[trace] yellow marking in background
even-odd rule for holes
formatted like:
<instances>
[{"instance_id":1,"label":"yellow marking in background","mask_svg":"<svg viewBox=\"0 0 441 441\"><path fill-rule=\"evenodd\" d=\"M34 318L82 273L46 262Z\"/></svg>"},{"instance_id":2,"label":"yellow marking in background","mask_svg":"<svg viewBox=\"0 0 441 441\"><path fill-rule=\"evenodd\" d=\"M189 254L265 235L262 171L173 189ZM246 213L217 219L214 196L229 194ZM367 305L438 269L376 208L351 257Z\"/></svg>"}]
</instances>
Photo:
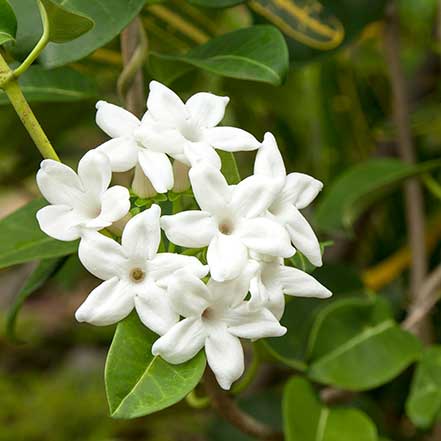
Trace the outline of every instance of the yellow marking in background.
<instances>
[{"instance_id":1,"label":"yellow marking in background","mask_svg":"<svg viewBox=\"0 0 441 441\"><path fill-rule=\"evenodd\" d=\"M296 29L282 17L263 5L257 0L251 0L248 5L256 12L261 15L274 24L286 35L310 47L321 50L330 50L339 46L343 40L345 33L343 25L334 16L328 20L334 27L326 25L310 15L311 8L302 8L298 6L291 0L272 0L271 4L281 12L287 13L302 26L307 30L311 30L320 36L329 38L329 41L322 41Z\"/></svg>"},{"instance_id":2,"label":"yellow marking in background","mask_svg":"<svg viewBox=\"0 0 441 441\"><path fill-rule=\"evenodd\" d=\"M170 25L187 36L195 42L199 44L202 44L209 40L209 36L187 21L185 19L169 9L163 6L159 5L150 5L147 10L150 13L163 20Z\"/></svg>"},{"instance_id":3,"label":"yellow marking in background","mask_svg":"<svg viewBox=\"0 0 441 441\"><path fill-rule=\"evenodd\" d=\"M189 49L189 46L185 42L166 30L162 29L159 25L155 23L154 18L144 17L142 20L147 30L152 32L163 41L173 47L175 47L181 50Z\"/></svg>"},{"instance_id":4,"label":"yellow marking in background","mask_svg":"<svg viewBox=\"0 0 441 441\"><path fill-rule=\"evenodd\" d=\"M118 65L122 65L122 58L120 53L109 49L104 48L100 48L90 55L90 58L95 61L108 63L109 64Z\"/></svg>"}]
</instances>

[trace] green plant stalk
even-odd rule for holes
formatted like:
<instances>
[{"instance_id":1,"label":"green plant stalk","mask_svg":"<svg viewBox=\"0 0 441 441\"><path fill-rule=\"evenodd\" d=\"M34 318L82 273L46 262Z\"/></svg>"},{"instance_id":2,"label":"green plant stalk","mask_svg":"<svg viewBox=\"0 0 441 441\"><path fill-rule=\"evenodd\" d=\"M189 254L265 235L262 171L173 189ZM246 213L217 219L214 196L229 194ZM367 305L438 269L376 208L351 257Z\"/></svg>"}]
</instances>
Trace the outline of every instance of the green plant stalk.
<instances>
[{"instance_id":1,"label":"green plant stalk","mask_svg":"<svg viewBox=\"0 0 441 441\"><path fill-rule=\"evenodd\" d=\"M58 156L47 137L31 109L23 94L21 89L10 68L1 54L0 55L0 88L4 90L13 107L41 154L45 158L60 161Z\"/></svg>"},{"instance_id":2,"label":"green plant stalk","mask_svg":"<svg viewBox=\"0 0 441 441\"><path fill-rule=\"evenodd\" d=\"M253 357L251 363L242 379L234 385L231 392L235 395L239 394L248 388L254 380L261 364L261 359L258 347L253 343Z\"/></svg>"},{"instance_id":3,"label":"green plant stalk","mask_svg":"<svg viewBox=\"0 0 441 441\"><path fill-rule=\"evenodd\" d=\"M195 390L192 390L186 397L187 404L192 407L198 409L202 409L208 407L210 404L210 399L208 396L204 396L200 397L196 395Z\"/></svg>"}]
</instances>

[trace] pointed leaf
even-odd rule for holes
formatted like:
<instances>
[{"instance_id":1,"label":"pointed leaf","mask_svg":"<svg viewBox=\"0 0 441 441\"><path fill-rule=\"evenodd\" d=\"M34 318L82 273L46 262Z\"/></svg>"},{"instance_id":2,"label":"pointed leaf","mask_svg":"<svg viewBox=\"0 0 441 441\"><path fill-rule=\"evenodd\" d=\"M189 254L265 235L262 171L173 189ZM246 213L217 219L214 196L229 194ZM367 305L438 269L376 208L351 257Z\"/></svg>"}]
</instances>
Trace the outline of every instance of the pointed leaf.
<instances>
[{"instance_id":1,"label":"pointed leaf","mask_svg":"<svg viewBox=\"0 0 441 441\"><path fill-rule=\"evenodd\" d=\"M10 41L15 39L17 27L17 23L16 18L14 12L9 3L8 0L0 0L0 45L4 44L5 42Z\"/></svg>"},{"instance_id":2,"label":"pointed leaf","mask_svg":"<svg viewBox=\"0 0 441 441\"><path fill-rule=\"evenodd\" d=\"M202 351L190 361L179 365L172 365L167 363L159 357L151 355L151 347L158 336L146 328L140 321L135 312L126 319L118 324L112 344L107 357L105 372L106 390L111 416L115 418L133 418L150 414L175 404L186 396L199 382L205 369L205 357Z\"/></svg>"},{"instance_id":3,"label":"pointed leaf","mask_svg":"<svg viewBox=\"0 0 441 441\"><path fill-rule=\"evenodd\" d=\"M229 152L221 151L217 151L220 157L222 162L221 170L227 181L230 185L237 184L241 181L239 170L233 153Z\"/></svg>"},{"instance_id":4,"label":"pointed leaf","mask_svg":"<svg viewBox=\"0 0 441 441\"><path fill-rule=\"evenodd\" d=\"M376 428L367 415L356 409L347 408L331 409L321 404L317 397L311 384L305 379L298 377L293 377L285 386L282 406L286 441L377 441L378 437Z\"/></svg>"},{"instance_id":5,"label":"pointed leaf","mask_svg":"<svg viewBox=\"0 0 441 441\"><path fill-rule=\"evenodd\" d=\"M245 80L259 81L277 85L281 84L287 72L289 63L287 46L283 36L275 27L266 25L257 25L228 33L215 38L206 43L191 50L185 55L151 54L158 59L154 62L159 63L161 59L167 62L176 61L179 65L186 64L203 69L218 75ZM185 72L185 69L180 68L180 72Z\"/></svg>"},{"instance_id":6,"label":"pointed leaf","mask_svg":"<svg viewBox=\"0 0 441 441\"><path fill-rule=\"evenodd\" d=\"M64 256L74 253L78 247L78 242L62 242L51 238L41 231L36 220L36 212L41 208L47 204L44 200L38 199L31 202L0 221L0 268L4 268L16 264L31 261Z\"/></svg>"}]
</instances>

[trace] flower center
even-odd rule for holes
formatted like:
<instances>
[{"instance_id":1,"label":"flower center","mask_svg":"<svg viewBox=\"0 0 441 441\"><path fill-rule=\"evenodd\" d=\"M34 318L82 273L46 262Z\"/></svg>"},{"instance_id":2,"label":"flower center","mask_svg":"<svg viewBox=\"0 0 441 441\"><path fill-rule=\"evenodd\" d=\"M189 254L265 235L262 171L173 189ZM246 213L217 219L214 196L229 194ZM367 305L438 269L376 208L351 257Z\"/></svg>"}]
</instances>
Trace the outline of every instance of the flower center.
<instances>
[{"instance_id":1,"label":"flower center","mask_svg":"<svg viewBox=\"0 0 441 441\"><path fill-rule=\"evenodd\" d=\"M181 133L188 141L192 142L196 142L200 141L201 137L201 133L199 128L194 124L189 123L191 122L186 122L186 124L183 124L181 128L180 129Z\"/></svg>"},{"instance_id":2,"label":"flower center","mask_svg":"<svg viewBox=\"0 0 441 441\"><path fill-rule=\"evenodd\" d=\"M133 268L130 273L130 277L133 282L138 283L142 282L145 278L145 272L140 268Z\"/></svg>"},{"instance_id":3,"label":"flower center","mask_svg":"<svg viewBox=\"0 0 441 441\"><path fill-rule=\"evenodd\" d=\"M215 311L212 308L208 307L203 311L201 315L203 319L208 320L209 320L213 319L215 315Z\"/></svg>"},{"instance_id":4,"label":"flower center","mask_svg":"<svg viewBox=\"0 0 441 441\"><path fill-rule=\"evenodd\" d=\"M231 235L232 234L234 230L234 226L232 222L229 220L223 220L223 221L219 223L219 231L223 234L227 235Z\"/></svg>"}]
</instances>

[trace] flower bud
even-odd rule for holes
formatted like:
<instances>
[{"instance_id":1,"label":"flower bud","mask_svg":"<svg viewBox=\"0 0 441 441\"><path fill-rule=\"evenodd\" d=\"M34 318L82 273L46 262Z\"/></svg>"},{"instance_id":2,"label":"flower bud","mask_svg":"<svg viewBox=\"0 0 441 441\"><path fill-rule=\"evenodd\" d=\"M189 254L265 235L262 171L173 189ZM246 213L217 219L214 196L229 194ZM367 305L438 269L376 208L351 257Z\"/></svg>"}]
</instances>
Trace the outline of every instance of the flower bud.
<instances>
[{"instance_id":1,"label":"flower bud","mask_svg":"<svg viewBox=\"0 0 441 441\"><path fill-rule=\"evenodd\" d=\"M134 177L132 183L132 189L135 194L142 198L150 198L156 195L157 193L153 187L149 179L145 175L141 167L137 163L135 170Z\"/></svg>"},{"instance_id":2,"label":"flower bud","mask_svg":"<svg viewBox=\"0 0 441 441\"><path fill-rule=\"evenodd\" d=\"M173 191L176 193L180 193L185 191L190 188L190 183L188 174L190 167L183 163L179 161L175 160L173 163L174 182Z\"/></svg>"}]
</instances>

